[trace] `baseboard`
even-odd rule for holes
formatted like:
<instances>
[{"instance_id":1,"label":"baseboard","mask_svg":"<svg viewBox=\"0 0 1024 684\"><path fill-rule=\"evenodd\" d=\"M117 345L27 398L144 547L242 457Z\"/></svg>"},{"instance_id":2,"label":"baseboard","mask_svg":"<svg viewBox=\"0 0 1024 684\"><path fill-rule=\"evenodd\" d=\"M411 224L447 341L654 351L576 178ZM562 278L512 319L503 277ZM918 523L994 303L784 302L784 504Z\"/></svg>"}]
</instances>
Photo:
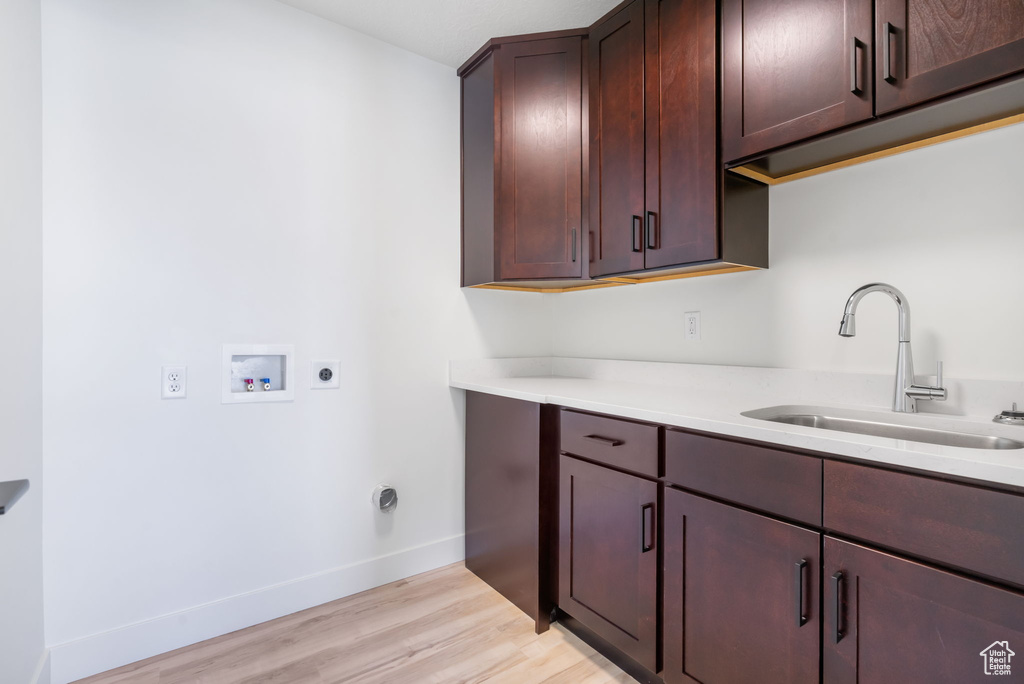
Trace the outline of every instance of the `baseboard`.
<instances>
[{"instance_id":1,"label":"baseboard","mask_svg":"<svg viewBox=\"0 0 1024 684\"><path fill-rule=\"evenodd\" d=\"M50 657L51 653L49 649L45 649L41 655L37 666L30 681L30 684L51 684L51 678Z\"/></svg>"},{"instance_id":2,"label":"baseboard","mask_svg":"<svg viewBox=\"0 0 1024 684\"><path fill-rule=\"evenodd\" d=\"M160 654L370 589L464 559L464 535L460 535L221 600L50 647L52 679L40 684L64 684Z\"/></svg>"}]
</instances>

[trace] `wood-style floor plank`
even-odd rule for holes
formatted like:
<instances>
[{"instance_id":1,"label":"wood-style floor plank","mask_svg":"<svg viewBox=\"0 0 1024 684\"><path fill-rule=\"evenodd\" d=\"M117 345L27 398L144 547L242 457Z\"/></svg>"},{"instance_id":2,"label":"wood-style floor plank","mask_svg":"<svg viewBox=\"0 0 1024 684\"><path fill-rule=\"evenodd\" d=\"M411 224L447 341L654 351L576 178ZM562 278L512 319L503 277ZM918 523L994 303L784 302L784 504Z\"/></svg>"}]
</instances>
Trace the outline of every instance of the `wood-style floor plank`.
<instances>
[{"instance_id":1,"label":"wood-style floor plank","mask_svg":"<svg viewBox=\"0 0 1024 684\"><path fill-rule=\"evenodd\" d=\"M532 620L458 563L219 637L85 679L78 684L622 684L634 680L558 624L542 635L535 635Z\"/></svg>"}]
</instances>

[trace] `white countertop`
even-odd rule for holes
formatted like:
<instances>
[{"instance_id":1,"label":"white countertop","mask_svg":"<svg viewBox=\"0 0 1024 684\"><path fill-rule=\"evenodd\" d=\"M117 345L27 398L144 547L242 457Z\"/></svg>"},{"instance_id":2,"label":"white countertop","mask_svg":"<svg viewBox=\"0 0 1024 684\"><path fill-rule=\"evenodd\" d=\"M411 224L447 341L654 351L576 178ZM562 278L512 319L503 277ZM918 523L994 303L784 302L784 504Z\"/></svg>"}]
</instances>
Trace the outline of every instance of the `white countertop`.
<instances>
[{"instance_id":1,"label":"white countertop","mask_svg":"<svg viewBox=\"0 0 1024 684\"><path fill-rule=\"evenodd\" d=\"M450 387L579 409L843 456L870 462L900 466L1024 488L1024 450L992 450L942 446L772 422L740 415L749 410L784 405L823 407L846 413L873 412L884 420L930 428L999 436L1024 442L1024 427L998 425L990 418L1015 400L1024 400L1024 382L945 379L950 399L946 402L919 401L919 414L895 414L888 410L893 384L892 376L743 367L542 357L538 358L453 361L450 365Z\"/></svg>"}]
</instances>

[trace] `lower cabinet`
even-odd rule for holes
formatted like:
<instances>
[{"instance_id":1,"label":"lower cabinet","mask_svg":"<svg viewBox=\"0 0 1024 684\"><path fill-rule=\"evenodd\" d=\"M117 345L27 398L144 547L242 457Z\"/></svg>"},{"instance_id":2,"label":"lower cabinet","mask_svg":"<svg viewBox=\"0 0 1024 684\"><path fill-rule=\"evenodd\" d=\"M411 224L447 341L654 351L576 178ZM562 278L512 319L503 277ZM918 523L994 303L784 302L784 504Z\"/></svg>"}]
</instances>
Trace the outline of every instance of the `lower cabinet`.
<instances>
[{"instance_id":1,"label":"lower cabinet","mask_svg":"<svg viewBox=\"0 0 1024 684\"><path fill-rule=\"evenodd\" d=\"M819 553L820 533L666 487L664 498L664 679L668 683L734 684L748 682L763 684L809 684L819 681Z\"/></svg>"},{"instance_id":2,"label":"lower cabinet","mask_svg":"<svg viewBox=\"0 0 1024 684\"><path fill-rule=\"evenodd\" d=\"M466 566L530 615L543 632L555 606L573 619L566 623L642 681L672 684L966 684L991 681L1024 682L1024 557L1019 514L1024 512L1024 494L837 461L756 444L663 428L654 424L468 392L466 446ZM907 557L867 547L868 542Z\"/></svg>"},{"instance_id":3,"label":"lower cabinet","mask_svg":"<svg viewBox=\"0 0 1024 684\"><path fill-rule=\"evenodd\" d=\"M559 536L559 607L613 646L652 672L657 671L657 640L658 576L657 530L658 484L652 481L563 455L560 459Z\"/></svg>"},{"instance_id":4,"label":"lower cabinet","mask_svg":"<svg viewBox=\"0 0 1024 684\"><path fill-rule=\"evenodd\" d=\"M824 580L823 681L829 684L941 684L966 684L972 682L1011 681L1024 681L1024 595L862 546L826 537L824 543Z\"/></svg>"}]
</instances>

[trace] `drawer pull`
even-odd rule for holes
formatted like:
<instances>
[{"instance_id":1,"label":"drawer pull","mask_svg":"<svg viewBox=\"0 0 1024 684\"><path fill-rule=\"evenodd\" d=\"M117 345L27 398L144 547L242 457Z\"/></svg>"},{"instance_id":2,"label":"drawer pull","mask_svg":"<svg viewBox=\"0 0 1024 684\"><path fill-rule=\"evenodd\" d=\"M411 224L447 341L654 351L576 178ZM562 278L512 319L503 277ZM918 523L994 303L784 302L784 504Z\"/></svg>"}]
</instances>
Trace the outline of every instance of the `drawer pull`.
<instances>
[{"instance_id":1,"label":"drawer pull","mask_svg":"<svg viewBox=\"0 0 1024 684\"><path fill-rule=\"evenodd\" d=\"M844 621L842 615L842 611L844 603L842 594L844 578L843 571L838 571L832 575L833 585L833 591L835 598L835 602L833 615L834 619L834 626L835 643L839 643L845 635L843 629Z\"/></svg>"},{"instance_id":2,"label":"drawer pull","mask_svg":"<svg viewBox=\"0 0 1024 684\"><path fill-rule=\"evenodd\" d=\"M641 553L645 553L651 551L654 547L654 541L653 537L654 523L653 519L654 507L654 503L648 503L641 506Z\"/></svg>"},{"instance_id":3,"label":"drawer pull","mask_svg":"<svg viewBox=\"0 0 1024 684\"><path fill-rule=\"evenodd\" d=\"M805 597L805 580L808 563L807 559L802 559L795 564L795 584L796 608L797 626L801 627L807 623L809 618L804 612L804 608L806 604Z\"/></svg>"},{"instance_id":4,"label":"drawer pull","mask_svg":"<svg viewBox=\"0 0 1024 684\"><path fill-rule=\"evenodd\" d=\"M582 438L608 446L613 447L621 446L624 442L621 440L604 437L597 435L587 435Z\"/></svg>"}]
</instances>

